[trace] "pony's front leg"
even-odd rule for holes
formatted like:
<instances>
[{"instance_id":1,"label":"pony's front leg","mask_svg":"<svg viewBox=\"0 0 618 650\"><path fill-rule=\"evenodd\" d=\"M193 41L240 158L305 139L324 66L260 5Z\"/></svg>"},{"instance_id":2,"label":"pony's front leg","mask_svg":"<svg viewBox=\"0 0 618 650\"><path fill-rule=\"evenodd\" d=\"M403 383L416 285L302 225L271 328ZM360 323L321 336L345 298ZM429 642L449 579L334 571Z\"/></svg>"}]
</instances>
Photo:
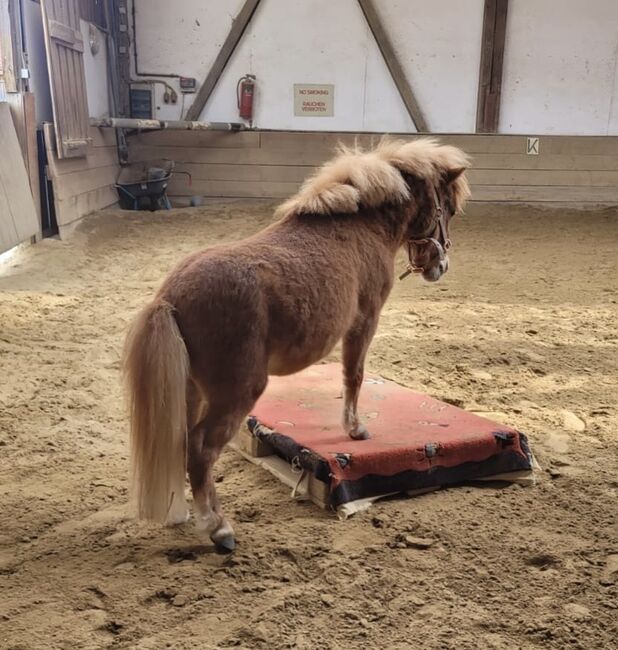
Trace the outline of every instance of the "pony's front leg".
<instances>
[{"instance_id":1,"label":"pony's front leg","mask_svg":"<svg viewBox=\"0 0 618 650\"><path fill-rule=\"evenodd\" d=\"M345 432L353 439L362 440L372 437L369 432L358 416L358 399L364 376L364 364L367 351L376 329L378 318L367 318L353 327L343 338L343 356L344 396L343 427Z\"/></svg>"}]
</instances>

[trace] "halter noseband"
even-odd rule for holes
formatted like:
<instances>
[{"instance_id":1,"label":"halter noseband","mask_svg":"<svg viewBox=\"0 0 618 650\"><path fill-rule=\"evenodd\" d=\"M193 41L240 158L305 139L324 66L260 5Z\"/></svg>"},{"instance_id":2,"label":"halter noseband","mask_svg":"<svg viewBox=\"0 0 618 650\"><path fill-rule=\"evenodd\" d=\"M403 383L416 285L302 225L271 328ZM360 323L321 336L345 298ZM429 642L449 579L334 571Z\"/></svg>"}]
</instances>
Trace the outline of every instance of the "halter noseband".
<instances>
[{"instance_id":1,"label":"halter noseband","mask_svg":"<svg viewBox=\"0 0 618 650\"><path fill-rule=\"evenodd\" d=\"M435 186L432 184L434 203L434 211L432 221L429 227L423 235L415 238L408 239L406 243L408 258L408 267L398 278L402 280L412 273L421 273L425 271L425 268L416 266L413 261L413 246L426 244L430 243L434 245L438 253L440 262L446 258L446 253L452 245L447 233L444 211L440 203ZM437 227L438 233L438 238L429 235L434 235Z\"/></svg>"}]
</instances>

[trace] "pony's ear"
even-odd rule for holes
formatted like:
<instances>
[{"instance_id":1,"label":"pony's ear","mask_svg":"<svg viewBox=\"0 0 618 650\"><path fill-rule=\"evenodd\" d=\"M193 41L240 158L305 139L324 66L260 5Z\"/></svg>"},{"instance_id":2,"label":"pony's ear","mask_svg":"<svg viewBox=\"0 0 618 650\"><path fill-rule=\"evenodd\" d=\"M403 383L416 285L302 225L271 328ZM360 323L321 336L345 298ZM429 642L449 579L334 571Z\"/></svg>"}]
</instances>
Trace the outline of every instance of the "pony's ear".
<instances>
[{"instance_id":1,"label":"pony's ear","mask_svg":"<svg viewBox=\"0 0 618 650\"><path fill-rule=\"evenodd\" d=\"M454 168L446 170L444 174L444 178L447 184L451 184L465 172L467 168L465 167L457 167L459 168Z\"/></svg>"}]
</instances>

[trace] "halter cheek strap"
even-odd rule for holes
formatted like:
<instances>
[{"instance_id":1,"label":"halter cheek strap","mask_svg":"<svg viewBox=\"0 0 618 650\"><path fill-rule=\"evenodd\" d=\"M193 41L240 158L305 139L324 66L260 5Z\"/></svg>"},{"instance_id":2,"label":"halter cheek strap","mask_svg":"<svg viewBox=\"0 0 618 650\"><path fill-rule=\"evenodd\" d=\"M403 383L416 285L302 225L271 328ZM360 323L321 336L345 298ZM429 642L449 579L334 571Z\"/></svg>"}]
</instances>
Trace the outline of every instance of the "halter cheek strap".
<instances>
[{"instance_id":1,"label":"halter cheek strap","mask_svg":"<svg viewBox=\"0 0 618 650\"><path fill-rule=\"evenodd\" d=\"M426 268L416 266L413 261L413 246L418 245L432 244L436 249L438 253L440 262L446 258L446 253L450 248L452 244L447 234L446 228L444 211L440 204L436 189L432 184L434 203L434 217L427 233L435 234L437 228L439 238L426 236L410 239L406 243L408 258L408 267L398 278L402 280L412 273L423 273Z\"/></svg>"}]
</instances>

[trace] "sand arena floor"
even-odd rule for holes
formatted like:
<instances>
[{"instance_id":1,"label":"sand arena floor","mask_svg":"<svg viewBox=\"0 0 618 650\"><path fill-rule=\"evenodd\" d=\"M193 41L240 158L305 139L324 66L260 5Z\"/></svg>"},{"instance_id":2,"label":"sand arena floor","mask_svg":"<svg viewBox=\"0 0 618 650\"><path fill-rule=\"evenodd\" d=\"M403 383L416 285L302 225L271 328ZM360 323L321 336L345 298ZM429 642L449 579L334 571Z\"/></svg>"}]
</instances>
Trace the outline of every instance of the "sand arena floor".
<instances>
[{"instance_id":1,"label":"sand arena floor","mask_svg":"<svg viewBox=\"0 0 618 650\"><path fill-rule=\"evenodd\" d=\"M0 649L95 648L299 648L477 649L616 648L618 640L618 541L617 290L618 212L537 212L527 209L473 208L455 224L451 272L438 284L430 285L413 278L395 285L369 356L370 370L475 411L488 412L528 433L542 469L536 487L455 488L412 499L391 499L344 523L308 504L296 504L278 481L227 450L217 467L223 505L235 523L239 545L233 556L217 556L209 546L200 546L190 526L172 530L132 521L127 515L127 426L119 374L119 357L126 325L181 256L200 247L245 236L270 222L272 204L240 202L156 214L107 212L88 219L68 241L46 240L15 254L0 271ZM406 534L436 540L426 551L399 546Z\"/></svg>"}]
</instances>

